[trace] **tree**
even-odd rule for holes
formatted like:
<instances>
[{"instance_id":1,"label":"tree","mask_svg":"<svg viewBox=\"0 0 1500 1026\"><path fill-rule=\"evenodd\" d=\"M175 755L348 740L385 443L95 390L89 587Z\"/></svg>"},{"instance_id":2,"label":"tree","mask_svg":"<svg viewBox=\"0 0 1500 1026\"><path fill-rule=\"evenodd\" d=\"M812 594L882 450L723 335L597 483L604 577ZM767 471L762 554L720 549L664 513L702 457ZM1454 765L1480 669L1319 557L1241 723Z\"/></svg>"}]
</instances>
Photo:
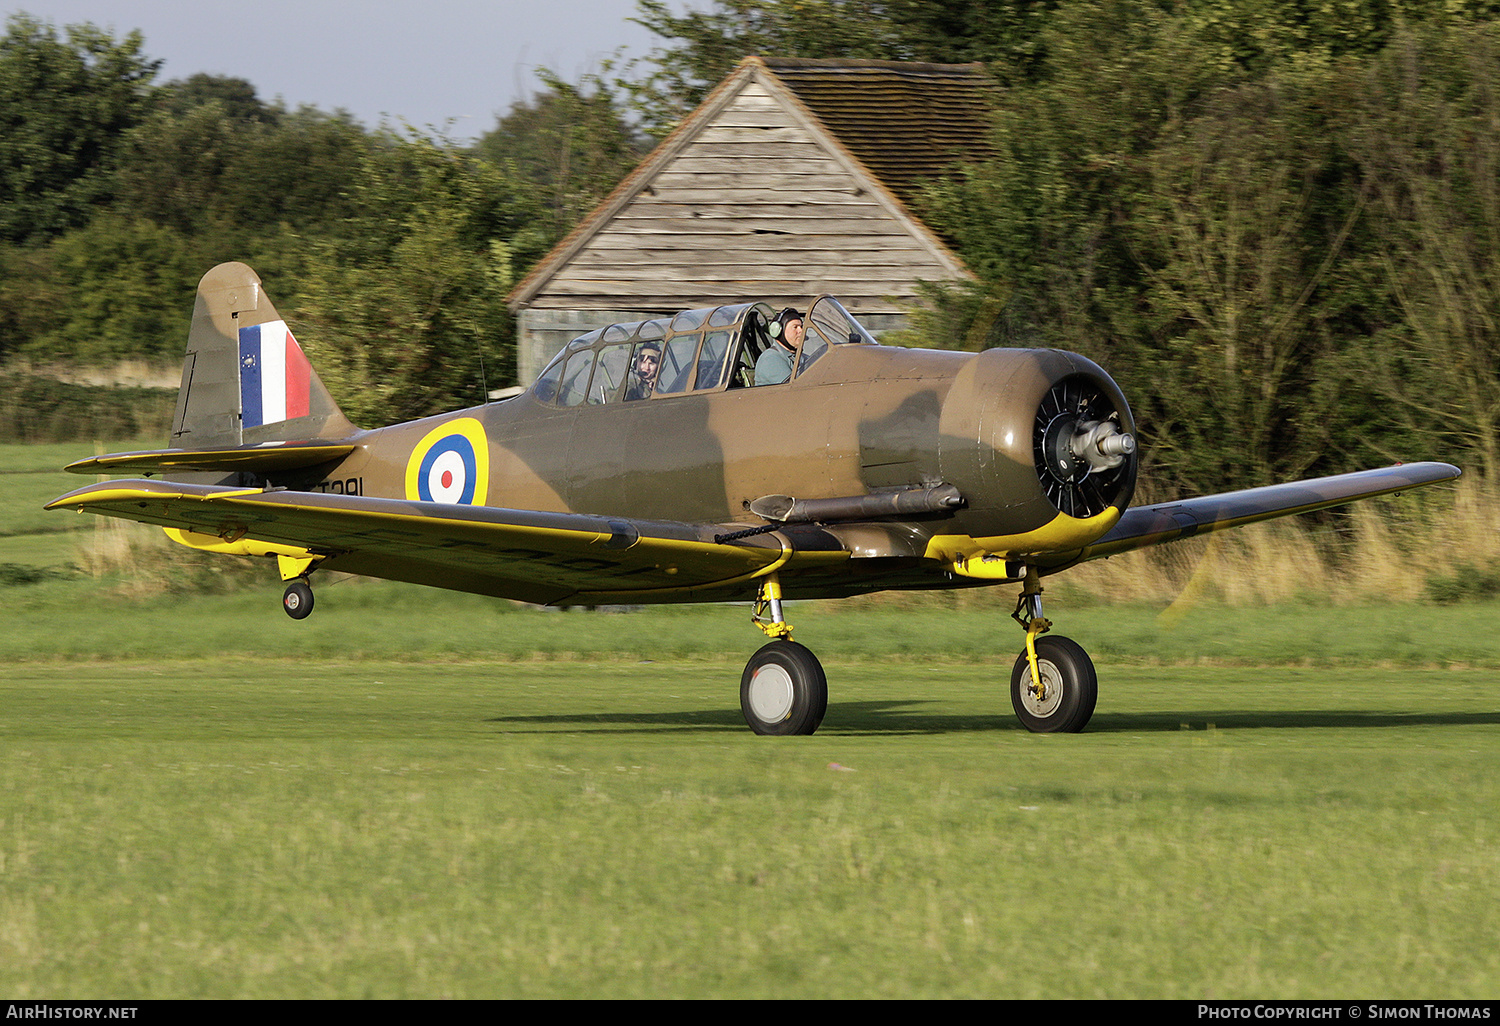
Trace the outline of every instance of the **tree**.
<instances>
[{"instance_id":1,"label":"tree","mask_svg":"<svg viewBox=\"0 0 1500 1026\"><path fill-rule=\"evenodd\" d=\"M90 24L69 26L61 39L55 28L20 13L9 19L5 36L0 38L0 240L36 243L83 224L111 195L119 138L145 116L149 103L149 89L160 63L141 54L142 36L135 31L118 41Z\"/></svg>"},{"instance_id":2,"label":"tree","mask_svg":"<svg viewBox=\"0 0 1500 1026\"><path fill-rule=\"evenodd\" d=\"M181 360L195 287L205 267L189 240L171 228L140 218L107 213L55 240L45 251L51 273L48 280L33 283L33 303L51 297L56 303L48 322L35 331L21 352L28 357L86 366L107 366L122 360L144 360L173 366Z\"/></svg>"},{"instance_id":3,"label":"tree","mask_svg":"<svg viewBox=\"0 0 1500 1026\"><path fill-rule=\"evenodd\" d=\"M531 218L522 190L498 168L441 140L413 133L404 138L387 137L365 159L348 188L356 208L334 236L311 240L308 264L300 278L293 319L299 321L299 338L328 386L351 420L372 426L411 419L484 401L484 390L514 381L513 323L502 301L513 280L509 242Z\"/></svg>"},{"instance_id":4,"label":"tree","mask_svg":"<svg viewBox=\"0 0 1500 1026\"><path fill-rule=\"evenodd\" d=\"M1404 29L1380 59L1349 76L1346 101L1356 114L1344 135L1373 195L1376 256L1398 313L1375 338L1366 357L1384 400L1430 439L1456 438L1478 455L1487 483L1500 482L1500 131L1500 28L1483 25Z\"/></svg>"},{"instance_id":5,"label":"tree","mask_svg":"<svg viewBox=\"0 0 1500 1026\"><path fill-rule=\"evenodd\" d=\"M227 118L237 124L272 124L278 120L282 112L279 106L268 106L259 100L255 86L248 80L236 77L196 73L185 79L171 81L160 87L155 98L159 108L179 116L212 102L220 104Z\"/></svg>"},{"instance_id":6,"label":"tree","mask_svg":"<svg viewBox=\"0 0 1500 1026\"><path fill-rule=\"evenodd\" d=\"M1368 408L1355 399L1345 352L1366 328L1350 310L1360 300L1346 274L1363 207L1357 176L1331 139L1330 71L1323 61L1250 67L1214 41L1239 39L1249 20L1226 27L1192 5L1139 5L1102 0L1059 8L1039 42L1047 61L1035 77L998 95L993 160L962 169L929 189L922 205L927 220L950 238L986 282L990 328L975 322L968 335L989 343L1059 346L1092 356L1119 377L1139 416L1148 468L1166 492L1258 485L1313 469L1335 471L1367 457Z\"/></svg>"},{"instance_id":7,"label":"tree","mask_svg":"<svg viewBox=\"0 0 1500 1026\"><path fill-rule=\"evenodd\" d=\"M1034 80L1047 65L1043 39L1046 26L1060 0L889 0L884 4L902 59L944 63L985 62L1000 83L1014 85Z\"/></svg>"},{"instance_id":8,"label":"tree","mask_svg":"<svg viewBox=\"0 0 1500 1026\"><path fill-rule=\"evenodd\" d=\"M256 107L242 97L232 103L216 96L191 107L174 100L133 129L122 143L117 200L123 210L158 221L190 236L215 239L233 247L244 246L255 237L283 226L314 234L329 228L351 213L345 190L372 144L362 127L344 115L329 115L310 107L287 113L279 107Z\"/></svg>"},{"instance_id":9,"label":"tree","mask_svg":"<svg viewBox=\"0 0 1500 1026\"><path fill-rule=\"evenodd\" d=\"M643 61L653 69L641 80L621 83L632 95L632 106L649 133L663 138L748 54L812 58L902 59L907 56L895 43L896 31L882 0L715 0L712 11L687 10L680 16L672 14L664 0L639 0L639 17L632 19L669 42Z\"/></svg>"},{"instance_id":10,"label":"tree","mask_svg":"<svg viewBox=\"0 0 1500 1026\"><path fill-rule=\"evenodd\" d=\"M1337 383L1347 367L1336 359L1340 295L1329 282L1364 206L1359 195L1333 190L1347 200L1334 223L1327 223L1332 152L1309 106L1321 98L1269 82L1225 90L1207 99L1200 114L1169 128L1142 162L1140 196L1125 231L1144 281L1138 307L1150 340L1132 349L1136 374L1154 382L1144 411L1153 426L1153 462L1159 472L1193 490L1302 476L1317 464L1328 470L1328 449L1343 394Z\"/></svg>"},{"instance_id":11,"label":"tree","mask_svg":"<svg viewBox=\"0 0 1500 1026\"><path fill-rule=\"evenodd\" d=\"M546 72L542 75L548 88L526 101L517 101L491 131L480 138L475 152L500 167L510 167L532 190L534 207L544 215L536 227L537 256L549 248L598 205L644 156L643 141L623 119L615 96L601 75L589 75L575 87Z\"/></svg>"}]
</instances>

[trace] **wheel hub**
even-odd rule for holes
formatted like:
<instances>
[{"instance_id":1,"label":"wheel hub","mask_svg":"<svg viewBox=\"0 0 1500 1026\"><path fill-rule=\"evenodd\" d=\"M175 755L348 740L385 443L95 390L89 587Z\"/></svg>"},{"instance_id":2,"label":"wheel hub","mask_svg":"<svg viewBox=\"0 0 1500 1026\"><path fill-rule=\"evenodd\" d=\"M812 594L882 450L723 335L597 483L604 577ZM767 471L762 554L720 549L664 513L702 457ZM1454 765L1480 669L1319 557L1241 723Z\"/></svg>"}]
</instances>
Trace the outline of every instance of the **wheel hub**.
<instances>
[{"instance_id":1,"label":"wheel hub","mask_svg":"<svg viewBox=\"0 0 1500 1026\"><path fill-rule=\"evenodd\" d=\"M1021 690L1022 701L1030 714L1040 718L1051 716L1057 711L1062 699L1062 691L1060 675L1055 665L1050 661L1039 658L1037 663L1040 682L1040 690L1034 683Z\"/></svg>"},{"instance_id":2,"label":"wheel hub","mask_svg":"<svg viewBox=\"0 0 1500 1026\"><path fill-rule=\"evenodd\" d=\"M780 722L789 716L794 702L794 686L790 674L782 667L775 665L766 665L757 669L751 678L748 697L750 708L757 718L768 723Z\"/></svg>"}]
</instances>

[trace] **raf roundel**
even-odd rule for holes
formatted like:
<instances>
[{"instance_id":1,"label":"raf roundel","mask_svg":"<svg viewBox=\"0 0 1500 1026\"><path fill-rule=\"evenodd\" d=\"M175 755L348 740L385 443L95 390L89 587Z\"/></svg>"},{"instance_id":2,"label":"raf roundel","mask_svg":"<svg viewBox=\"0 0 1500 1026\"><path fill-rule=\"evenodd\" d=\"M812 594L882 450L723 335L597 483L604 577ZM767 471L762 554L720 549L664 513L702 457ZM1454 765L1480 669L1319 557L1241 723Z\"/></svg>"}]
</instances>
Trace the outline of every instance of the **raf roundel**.
<instances>
[{"instance_id":1,"label":"raf roundel","mask_svg":"<svg viewBox=\"0 0 1500 1026\"><path fill-rule=\"evenodd\" d=\"M427 434L415 448L408 461L405 493L409 500L451 504L487 505L488 465L488 448L483 426L474 418L459 418L444 423Z\"/></svg>"}]
</instances>

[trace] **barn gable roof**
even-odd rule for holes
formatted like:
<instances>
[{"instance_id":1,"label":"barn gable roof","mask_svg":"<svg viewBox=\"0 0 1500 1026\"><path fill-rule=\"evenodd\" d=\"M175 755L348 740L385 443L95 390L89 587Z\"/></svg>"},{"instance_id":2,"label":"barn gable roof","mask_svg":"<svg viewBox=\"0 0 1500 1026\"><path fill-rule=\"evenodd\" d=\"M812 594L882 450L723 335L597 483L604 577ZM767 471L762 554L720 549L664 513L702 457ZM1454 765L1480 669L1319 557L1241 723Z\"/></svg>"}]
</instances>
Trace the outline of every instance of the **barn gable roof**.
<instances>
[{"instance_id":1,"label":"barn gable roof","mask_svg":"<svg viewBox=\"0 0 1500 1026\"><path fill-rule=\"evenodd\" d=\"M896 292L911 293L911 281L972 277L965 265L906 206L921 180L939 175L951 161L984 153L986 77L980 65L939 65L870 61L824 61L748 57L607 198L543 259L507 298L514 311L530 306L659 302L666 309L750 291L796 297L838 288L842 268L868 292L889 278ZM851 296L851 309L891 303ZM800 266L773 267L782 252Z\"/></svg>"}]
</instances>

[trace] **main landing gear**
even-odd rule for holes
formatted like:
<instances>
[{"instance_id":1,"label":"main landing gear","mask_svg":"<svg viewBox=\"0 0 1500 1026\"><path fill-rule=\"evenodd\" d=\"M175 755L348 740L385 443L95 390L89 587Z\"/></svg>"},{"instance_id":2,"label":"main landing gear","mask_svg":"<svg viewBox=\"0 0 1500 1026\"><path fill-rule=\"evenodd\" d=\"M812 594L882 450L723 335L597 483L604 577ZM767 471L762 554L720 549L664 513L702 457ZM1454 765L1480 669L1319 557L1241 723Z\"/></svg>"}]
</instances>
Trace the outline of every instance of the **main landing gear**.
<instances>
[{"instance_id":1,"label":"main landing gear","mask_svg":"<svg viewBox=\"0 0 1500 1026\"><path fill-rule=\"evenodd\" d=\"M811 651L790 639L792 628L784 619L778 577L773 573L761 583L753 620L772 640L752 656L743 672L740 692L742 712L751 730L760 735L811 735L821 723L827 709L827 683L823 668Z\"/></svg>"},{"instance_id":2,"label":"main landing gear","mask_svg":"<svg viewBox=\"0 0 1500 1026\"><path fill-rule=\"evenodd\" d=\"M1061 637L1041 637L1052 625L1042 614L1040 577L1035 568L1029 568L1013 617L1026 631L1026 647L1013 666L1010 684L1012 704L1018 718L1029 731L1041 733L1069 733L1081 731L1092 716L1098 695L1097 675L1088 654L1074 641ZM775 573L762 580L753 620L772 640L752 655L742 675L740 694L742 713L751 730L760 735L811 735L821 723L827 708L827 681L822 667L810 650L791 640L791 626L784 620L779 581Z\"/></svg>"},{"instance_id":3,"label":"main landing gear","mask_svg":"<svg viewBox=\"0 0 1500 1026\"><path fill-rule=\"evenodd\" d=\"M1011 675L1011 698L1016 715L1029 731L1043 733L1069 733L1081 731L1092 715L1096 704L1098 689L1096 672L1089 656L1075 641L1061 637L1040 637L1053 625L1043 617L1039 574L1034 567L1028 567L1022 593L1012 616L1027 632L1025 649L1016 660Z\"/></svg>"}]
</instances>

